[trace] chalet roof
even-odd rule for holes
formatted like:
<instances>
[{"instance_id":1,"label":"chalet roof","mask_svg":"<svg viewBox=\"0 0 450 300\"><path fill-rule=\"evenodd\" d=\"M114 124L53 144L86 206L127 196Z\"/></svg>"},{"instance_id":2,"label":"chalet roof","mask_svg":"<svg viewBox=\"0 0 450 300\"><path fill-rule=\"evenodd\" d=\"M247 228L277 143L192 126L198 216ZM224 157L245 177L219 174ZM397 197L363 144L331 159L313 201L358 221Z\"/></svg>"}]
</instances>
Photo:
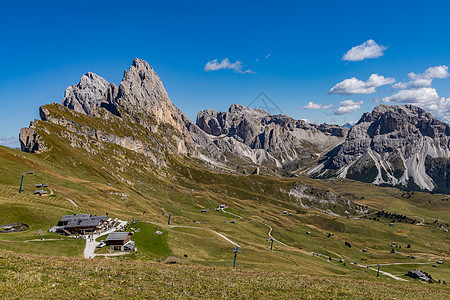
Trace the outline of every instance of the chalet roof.
<instances>
[{"instance_id":1,"label":"chalet roof","mask_svg":"<svg viewBox=\"0 0 450 300\"><path fill-rule=\"evenodd\" d=\"M80 214L76 215L66 215L61 218L61 221L71 221L76 220L89 219L90 217L90 215L88 214Z\"/></svg>"},{"instance_id":2,"label":"chalet roof","mask_svg":"<svg viewBox=\"0 0 450 300\"><path fill-rule=\"evenodd\" d=\"M413 270L408 272L408 275L414 278L416 278L427 281L427 280L431 279L429 277L422 272L418 270Z\"/></svg>"},{"instance_id":3,"label":"chalet roof","mask_svg":"<svg viewBox=\"0 0 450 300\"><path fill-rule=\"evenodd\" d=\"M413 270L408 272L410 272L410 273L420 276L426 276L424 273L418 270Z\"/></svg>"},{"instance_id":4,"label":"chalet roof","mask_svg":"<svg viewBox=\"0 0 450 300\"><path fill-rule=\"evenodd\" d=\"M89 219L84 219L82 220L77 220L69 221L66 226L66 228L81 227L87 227L98 226L100 222L100 220L94 219L95 220Z\"/></svg>"},{"instance_id":5,"label":"chalet roof","mask_svg":"<svg viewBox=\"0 0 450 300\"><path fill-rule=\"evenodd\" d=\"M104 215L102 216L91 216L91 218L89 219L93 220L106 221L108 218L108 216Z\"/></svg>"},{"instance_id":6,"label":"chalet roof","mask_svg":"<svg viewBox=\"0 0 450 300\"><path fill-rule=\"evenodd\" d=\"M121 241L125 240L130 233L128 232L113 232L109 234L106 240L107 241L113 241L111 240L117 241Z\"/></svg>"}]
</instances>

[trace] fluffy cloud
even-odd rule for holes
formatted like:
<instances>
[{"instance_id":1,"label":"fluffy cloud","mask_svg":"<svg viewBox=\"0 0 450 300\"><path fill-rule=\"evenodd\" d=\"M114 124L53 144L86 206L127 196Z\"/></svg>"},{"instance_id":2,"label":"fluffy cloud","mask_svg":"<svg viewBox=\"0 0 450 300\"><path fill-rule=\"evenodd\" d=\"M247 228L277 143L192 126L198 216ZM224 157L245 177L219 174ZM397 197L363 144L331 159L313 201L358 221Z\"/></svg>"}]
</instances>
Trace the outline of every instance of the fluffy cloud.
<instances>
[{"instance_id":1,"label":"fluffy cloud","mask_svg":"<svg viewBox=\"0 0 450 300\"><path fill-rule=\"evenodd\" d=\"M315 110L322 109L327 109L332 107L332 104L326 105L321 104L317 103L309 102L308 104L300 108L301 109L311 109Z\"/></svg>"},{"instance_id":2,"label":"fluffy cloud","mask_svg":"<svg viewBox=\"0 0 450 300\"><path fill-rule=\"evenodd\" d=\"M419 78L424 79L441 79L449 77L448 68L447 66L443 65L441 66L431 67L427 69L424 73L420 74L416 74L412 72L408 74L409 77L413 79Z\"/></svg>"},{"instance_id":3,"label":"fluffy cloud","mask_svg":"<svg viewBox=\"0 0 450 300\"><path fill-rule=\"evenodd\" d=\"M434 102L439 100L439 96L434 88L426 87L418 88L403 90L401 90L394 94L394 95L383 98L383 101L387 103L419 103Z\"/></svg>"},{"instance_id":4,"label":"fluffy cloud","mask_svg":"<svg viewBox=\"0 0 450 300\"><path fill-rule=\"evenodd\" d=\"M346 79L332 87L328 93L329 94L351 95L352 94L370 94L376 92L376 88L385 85L391 84L395 82L395 78L386 78L377 74L372 74L367 81L361 81L354 77L349 79Z\"/></svg>"},{"instance_id":5,"label":"fluffy cloud","mask_svg":"<svg viewBox=\"0 0 450 300\"><path fill-rule=\"evenodd\" d=\"M246 71L243 70L244 66L243 67L242 62L238 61L232 63L227 59L229 58L224 58L219 64L218 59L215 59L206 63L204 67L205 72L206 71L214 71L226 69L230 69L237 73L243 74L246 73L254 74L254 72L249 69L245 70Z\"/></svg>"},{"instance_id":6,"label":"fluffy cloud","mask_svg":"<svg viewBox=\"0 0 450 300\"><path fill-rule=\"evenodd\" d=\"M354 112L359 109L364 102L364 101L355 102L352 100L347 100L340 102L338 109L337 108L334 112L335 115L341 115L350 113Z\"/></svg>"},{"instance_id":7,"label":"fluffy cloud","mask_svg":"<svg viewBox=\"0 0 450 300\"><path fill-rule=\"evenodd\" d=\"M20 146L19 139L11 136L8 137L6 137L0 138L0 145L12 148L19 148Z\"/></svg>"},{"instance_id":8,"label":"fluffy cloud","mask_svg":"<svg viewBox=\"0 0 450 300\"><path fill-rule=\"evenodd\" d=\"M406 82L401 82L393 85L392 87L402 89L390 96L383 98L383 102L401 104L414 104L432 113L440 119L446 122L450 122L450 98L440 97L435 89L431 87L432 81L435 79L441 79L448 78L450 75L448 71L448 67L444 65L431 67L421 73L417 74L412 72L408 74L410 81Z\"/></svg>"},{"instance_id":9,"label":"fluffy cloud","mask_svg":"<svg viewBox=\"0 0 450 300\"><path fill-rule=\"evenodd\" d=\"M442 79L450 77L448 71L448 66L442 65L443 66L429 67L425 72L420 74L416 74L412 72L408 74L410 81L406 82L400 82L393 85L394 88L403 89L411 87L417 88L424 87L431 87L433 79Z\"/></svg>"},{"instance_id":10,"label":"fluffy cloud","mask_svg":"<svg viewBox=\"0 0 450 300\"><path fill-rule=\"evenodd\" d=\"M377 58L384 55L384 51L388 48L378 44L373 40L371 39L362 44L354 47L349 50L343 57L342 60L347 61L361 61L365 59L373 58Z\"/></svg>"}]
</instances>

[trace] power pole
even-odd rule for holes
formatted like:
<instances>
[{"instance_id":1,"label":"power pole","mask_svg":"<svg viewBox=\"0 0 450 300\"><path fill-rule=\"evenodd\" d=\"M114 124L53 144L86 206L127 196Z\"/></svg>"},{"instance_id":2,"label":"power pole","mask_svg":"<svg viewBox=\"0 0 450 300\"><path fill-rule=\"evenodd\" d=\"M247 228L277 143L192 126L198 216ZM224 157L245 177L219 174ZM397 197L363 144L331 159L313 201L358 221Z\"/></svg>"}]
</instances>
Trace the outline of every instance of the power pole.
<instances>
[{"instance_id":1,"label":"power pole","mask_svg":"<svg viewBox=\"0 0 450 300\"><path fill-rule=\"evenodd\" d=\"M381 277L380 276L380 264L378 264L377 278Z\"/></svg>"},{"instance_id":2,"label":"power pole","mask_svg":"<svg viewBox=\"0 0 450 300\"><path fill-rule=\"evenodd\" d=\"M237 253L239 252L243 252L241 251L240 251L238 246L236 243L234 248L232 248L232 252L234 252L234 261L233 268L237 268L236 267Z\"/></svg>"},{"instance_id":3,"label":"power pole","mask_svg":"<svg viewBox=\"0 0 450 300\"><path fill-rule=\"evenodd\" d=\"M268 238L270 239L266 240L271 242L271 245L270 250L272 251L273 250L273 246L274 240L273 238Z\"/></svg>"},{"instance_id":4,"label":"power pole","mask_svg":"<svg viewBox=\"0 0 450 300\"><path fill-rule=\"evenodd\" d=\"M21 180L19 191L20 194L23 190L22 189L23 182L23 179L25 175L25 173L24 175L22 172L21 177L22 175Z\"/></svg>"},{"instance_id":5,"label":"power pole","mask_svg":"<svg viewBox=\"0 0 450 300\"><path fill-rule=\"evenodd\" d=\"M168 225L170 225L171 217L172 213L170 212L169 211Z\"/></svg>"}]
</instances>

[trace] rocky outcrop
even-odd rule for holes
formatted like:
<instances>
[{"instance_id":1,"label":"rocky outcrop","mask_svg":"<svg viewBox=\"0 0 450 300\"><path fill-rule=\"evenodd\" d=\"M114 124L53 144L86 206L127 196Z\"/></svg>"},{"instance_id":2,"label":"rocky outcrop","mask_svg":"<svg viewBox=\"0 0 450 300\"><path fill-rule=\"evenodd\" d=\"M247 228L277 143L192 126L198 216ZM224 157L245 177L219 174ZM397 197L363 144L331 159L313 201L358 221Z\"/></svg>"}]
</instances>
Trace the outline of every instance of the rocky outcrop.
<instances>
[{"instance_id":1,"label":"rocky outcrop","mask_svg":"<svg viewBox=\"0 0 450 300\"><path fill-rule=\"evenodd\" d=\"M105 93L109 86L108 82L104 79L96 74L89 72L81 77L80 82L74 85L70 86L65 90L65 94L62 103L65 106L78 112L87 114L89 115L94 108L98 107L103 100Z\"/></svg>"},{"instance_id":2,"label":"rocky outcrop","mask_svg":"<svg viewBox=\"0 0 450 300\"><path fill-rule=\"evenodd\" d=\"M364 206L358 205L348 199L329 190L324 191L310 185L301 183L297 183L290 191L282 191L291 195L291 202L302 207L307 209L312 207L331 215L337 216L347 215L353 212L360 214L364 214L368 212L368 207Z\"/></svg>"},{"instance_id":3,"label":"rocky outcrop","mask_svg":"<svg viewBox=\"0 0 450 300\"><path fill-rule=\"evenodd\" d=\"M56 105L44 106L40 108L41 125L45 129L45 121L65 128L57 134L63 137L74 147L80 147L90 152L97 152L102 142L113 143L133 151L144 154L149 157L155 157L167 151L174 154L195 154L195 145L189 130L197 131L199 136L204 135L187 117L184 113L171 102L160 79L148 63L140 59L135 59L131 67L124 74L120 87L108 82L98 75L91 73L82 76L80 82L67 88L61 104L69 109L69 112ZM30 152L45 151L40 142L41 138L35 129L23 129L23 151ZM99 128L101 124L109 123L111 128ZM113 129L116 125L126 130ZM80 118L77 113L88 116ZM163 161L160 157L152 161Z\"/></svg>"},{"instance_id":4,"label":"rocky outcrop","mask_svg":"<svg viewBox=\"0 0 450 300\"><path fill-rule=\"evenodd\" d=\"M384 105L379 105L370 113L365 113L358 122L350 130L344 143L327 154L327 158L320 164L309 171L313 176L326 177L335 176L365 181L381 185L390 185L413 189L433 191L449 191L450 185L446 175L444 180L441 175L447 172L450 153L450 126L438 120L429 113L418 107L411 105L400 105L396 106Z\"/></svg>"},{"instance_id":5,"label":"rocky outcrop","mask_svg":"<svg viewBox=\"0 0 450 300\"><path fill-rule=\"evenodd\" d=\"M177 143L177 150L179 154L186 154L193 151L194 145L187 128L187 123L192 123L182 111L171 102L163 85L161 80L153 69L143 60L136 58L128 71L125 71L122 81L117 91L114 86L110 86L105 95L103 107L108 108L111 112L115 113L121 109L131 115L139 123L151 131L156 132L159 125L163 124L170 125L173 136Z\"/></svg>"},{"instance_id":6,"label":"rocky outcrop","mask_svg":"<svg viewBox=\"0 0 450 300\"><path fill-rule=\"evenodd\" d=\"M20 130L19 139L21 146L21 150L25 152L32 153L38 153L47 151L48 149L44 142L43 142L42 138L36 131L36 123L34 122L30 122L30 126L27 128L23 128Z\"/></svg>"},{"instance_id":7,"label":"rocky outcrop","mask_svg":"<svg viewBox=\"0 0 450 300\"><path fill-rule=\"evenodd\" d=\"M272 115L262 110L248 108L234 103L227 112L218 112L208 109L198 113L196 124L205 132L209 134L214 143L221 151L228 151L238 156L248 158L255 163L262 165L267 164L291 170L295 170L314 162L324 152L343 142L348 129L335 125L320 125L308 124L302 120L296 120L284 115Z\"/></svg>"}]
</instances>

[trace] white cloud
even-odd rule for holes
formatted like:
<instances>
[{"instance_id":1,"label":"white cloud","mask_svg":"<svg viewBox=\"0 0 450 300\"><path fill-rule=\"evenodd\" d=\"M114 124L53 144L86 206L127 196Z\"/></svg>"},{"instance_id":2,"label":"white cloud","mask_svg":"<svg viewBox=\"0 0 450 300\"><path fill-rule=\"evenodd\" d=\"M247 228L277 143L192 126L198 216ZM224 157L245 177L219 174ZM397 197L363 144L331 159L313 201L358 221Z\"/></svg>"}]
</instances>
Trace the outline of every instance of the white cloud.
<instances>
[{"instance_id":1,"label":"white cloud","mask_svg":"<svg viewBox=\"0 0 450 300\"><path fill-rule=\"evenodd\" d=\"M362 44L354 47L349 50L343 57L342 60L347 61L361 61L365 59L373 58L377 58L384 55L383 51L387 49L388 48L378 44L373 40L371 39Z\"/></svg>"},{"instance_id":2,"label":"white cloud","mask_svg":"<svg viewBox=\"0 0 450 300\"><path fill-rule=\"evenodd\" d=\"M427 69L424 73L420 74L416 74L412 72L407 75L412 79L417 79L415 78L424 79L438 79L449 78L448 67L444 65L441 66L431 67Z\"/></svg>"},{"instance_id":3,"label":"white cloud","mask_svg":"<svg viewBox=\"0 0 450 300\"><path fill-rule=\"evenodd\" d=\"M410 83L408 82L399 82L392 85L392 87L396 89L404 89L409 87Z\"/></svg>"},{"instance_id":4,"label":"white cloud","mask_svg":"<svg viewBox=\"0 0 450 300\"><path fill-rule=\"evenodd\" d=\"M434 102L439 100L439 96L434 88L427 87L418 88L401 90L391 96L385 97L384 96L383 101L387 103L419 103Z\"/></svg>"},{"instance_id":5,"label":"white cloud","mask_svg":"<svg viewBox=\"0 0 450 300\"><path fill-rule=\"evenodd\" d=\"M300 108L301 109L311 109L315 110L322 109L327 109L332 107L332 104L325 105L317 103L309 102L308 104Z\"/></svg>"},{"instance_id":6,"label":"white cloud","mask_svg":"<svg viewBox=\"0 0 450 300\"><path fill-rule=\"evenodd\" d=\"M446 122L450 122L450 98L440 97L435 89L431 87L433 79L442 79L450 77L448 70L448 66L442 65L440 66L430 67L422 73L417 74L413 72L408 74L410 81L394 84L392 87L402 89L390 96L383 98L383 102L401 104L414 104L430 112L438 118Z\"/></svg>"},{"instance_id":7,"label":"white cloud","mask_svg":"<svg viewBox=\"0 0 450 300\"><path fill-rule=\"evenodd\" d=\"M400 82L392 86L398 89L403 89L411 87L417 88L424 87L431 87L432 81L435 79L442 79L449 78L448 67L444 65L438 66L428 68L425 72L420 74L416 74L413 72L409 73L410 81L406 82Z\"/></svg>"},{"instance_id":8,"label":"white cloud","mask_svg":"<svg viewBox=\"0 0 450 300\"><path fill-rule=\"evenodd\" d=\"M20 144L18 138L17 138L10 136L8 137L4 137L0 138L0 145L12 148L20 148Z\"/></svg>"},{"instance_id":9,"label":"white cloud","mask_svg":"<svg viewBox=\"0 0 450 300\"><path fill-rule=\"evenodd\" d=\"M335 115L341 115L350 113L354 112L359 109L364 102L364 101L355 102L352 100L346 100L341 102L340 101L340 106L334 112Z\"/></svg>"},{"instance_id":10,"label":"white cloud","mask_svg":"<svg viewBox=\"0 0 450 300\"><path fill-rule=\"evenodd\" d=\"M385 85L391 84L395 82L395 78L386 78L377 74L372 74L366 82L359 80L355 77L348 79L346 79L332 87L328 93L329 94L351 95L352 94L370 94L376 92L376 88Z\"/></svg>"},{"instance_id":11,"label":"white cloud","mask_svg":"<svg viewBox=\"0 0 450 300\"><path fill-rule=\"evenodd\" d=\"M249 69L248 69L244 71L243 69L244 67L240 61L237 61L231 64L227 57L219 63L217 58L211 61L210 61L205 64L204 69L206 71L215 71L225 69L230 69L237 73L243 74L246 73L254 74L254 72Z\"/></svg>"},{"instance_id":12,"label":"white cloud","mask_svg":"<svg viewBox=\"0 0 450 300\"><path fill-rule=\"evenodd\" d=\"M272 55L270 54L269 54L265 56L265 59L267 59Z\"/></svg>"}]
</instances>

